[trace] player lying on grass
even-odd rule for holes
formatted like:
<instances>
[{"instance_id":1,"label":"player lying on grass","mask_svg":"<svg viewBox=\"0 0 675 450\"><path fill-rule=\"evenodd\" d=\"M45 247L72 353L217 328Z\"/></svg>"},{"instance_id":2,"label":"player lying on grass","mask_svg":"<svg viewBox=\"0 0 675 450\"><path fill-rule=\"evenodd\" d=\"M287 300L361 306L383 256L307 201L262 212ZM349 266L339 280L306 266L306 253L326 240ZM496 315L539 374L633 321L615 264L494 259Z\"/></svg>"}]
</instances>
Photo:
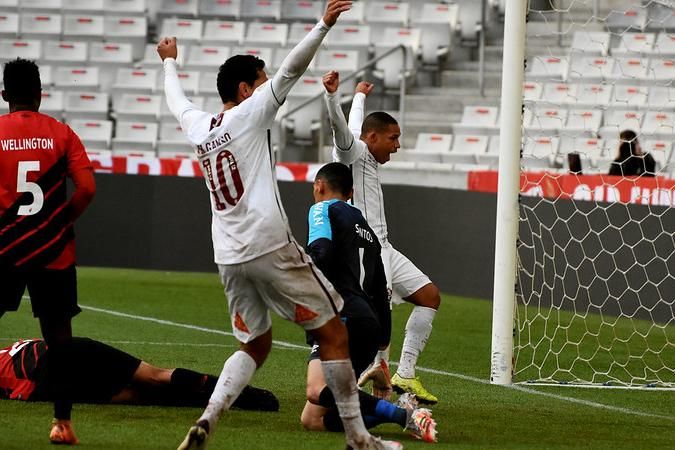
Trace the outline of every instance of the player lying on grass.
<instances>
[{"instance_id":1,"label":"player lying on grass","mask_svg":"<svg viewBox=\"0 0 675 450\"><path fill-rule=\"evenodd\" d=\"M168 369L155 367L129 354L98 341L75 336L72 346L72 364L67 367L67 376L72 386L73 401L79 403L90 403L205 407L217 381L217 377L182 368ZM47 354L47 344L42 340L22 340L0 350L0 398L29 401L52 401L54 396L47 375L51 366ZM244 410L279 411L279 402L272 392L247 386L232 406Z\"/></svg>"},{"instance_id":2,"label":"player lying on grass","mask_svg":"<svg viewBox=\"0 0 675 450\"><path fill-rule=\"evenodd\" d=\"M365 97L374 89L372 84L364 82L358 83L353 100L348 124L343 115L338 92L339 74L333 71L324 76L329 117L334 136L333 160L351 166L354 179L354 204L361 210L380 241L382 248L382 258L393 304L400 298L415 305L405 327L405 335L397 373L390 379L395 391L413 393L421 403L434 404L439 400L424 388L415 373L417 361L426 344L432 329L432 322L440 303L440 294L438 289L423 272L389 243L383 196L378 170L380 165L386 163L399 147L400 128L395 119L385 112L371 113L363 120ZM369 379L379 380L387 377L389 352L385 349L379 351L370 369L362 375L359 384L364 385ZM386 388L379 387L379 393L387 398Z\"/></svg>"},{"instance_id":3,"label":"player lying on grass","mask_svg":"<svg viewBox=\"0 0 675 450\"><path fill-rule=\"evenodd\" d=\"M391 315L385 275L380 255L380 245L374 233L359 210L346 202L352 197L353 183L350 168L340 163L329 163L318 171L313 186L314 203L309 212L308 254L344 299L344 306L340 315L348 330L350 355L355 374L363 372L372 361L378 349L389 345L391 326ZM316 431L343 431L342 423L336 409L335 400L324 379L319 359L320 345L310 337L309 343L313 345L308 364L307 387L307 401L301 416L302 423L305 428ZM381 423L397 423L412 433L416 438L431 442L435 441L435 423L429 410L417 408L414 399L407 403L408 408L398 407L384 400L359 391L361 410L366 426L371 427Z\"/></svg>"},{"instance_id":4,"label":"player lying on grass","mask_svg":"<svg viewBox=\"0 0 675 450\"><path fill-rule=\"evenodd\" d=\"M288 54L271 80L266 79L265 62L251 55L234 55L219 68L217 86L224 110L216 115L200 110L184 95L176 70L177 47L175 38L165 38L158 44L158 53L164 62L165 92L168 106L195 150L211 200L214 255L225 290L233 333L241 344L240 349L227 359L208 405L180 445L180 449L203 449L222 412L228 409L255 372L265 361L271 349L272 337L270 310L299 325L321 342L321 364L327 382L335 396L349 445L356 448L397 449L401 444L377 440L367 431L360 414L356 383L349 359L346 329L337 315L342 306L342 299L293 238L279 195L270 133L277 112L291 90L306 70L324 38L342 12L349 10L352 2L345 0L328 0L323 18Z\"/></svg>"}]
</instances>

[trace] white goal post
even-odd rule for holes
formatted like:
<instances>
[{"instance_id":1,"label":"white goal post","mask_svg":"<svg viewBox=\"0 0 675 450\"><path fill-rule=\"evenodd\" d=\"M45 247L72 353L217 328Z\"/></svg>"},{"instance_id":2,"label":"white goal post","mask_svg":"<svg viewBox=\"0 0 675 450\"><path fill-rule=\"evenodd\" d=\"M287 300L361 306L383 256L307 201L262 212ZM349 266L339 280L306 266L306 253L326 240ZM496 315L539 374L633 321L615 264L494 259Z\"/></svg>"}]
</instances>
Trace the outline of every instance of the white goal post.
<instances>
[{"instance_id":1,"label":"white goal post","mask_svg":"<svg viewBox=\"0 0 675 450\"><path fill-rule=\"evenodd\" d=\"M505 0L504 39L500 116L499 153L490 381L495 384L525 383L564 386L656 389L675 389L675 0Z\"/></svg>"}]
</instances>

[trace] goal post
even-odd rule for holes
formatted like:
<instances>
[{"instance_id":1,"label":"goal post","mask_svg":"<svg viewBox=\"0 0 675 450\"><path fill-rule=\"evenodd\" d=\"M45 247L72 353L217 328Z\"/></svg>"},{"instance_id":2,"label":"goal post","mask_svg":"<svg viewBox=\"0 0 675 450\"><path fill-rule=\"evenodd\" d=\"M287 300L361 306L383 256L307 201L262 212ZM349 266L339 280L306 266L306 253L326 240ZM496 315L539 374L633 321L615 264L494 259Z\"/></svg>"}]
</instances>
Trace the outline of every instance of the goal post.
<instances>
[{"instance_id":1,"label":"goal post","mask_svg":"<svg viewBox=\"0 0 675 450\"><path fill-rule=\"evenodd\" d=\"M504 37L500 122L490 381L494 384L522 383L592 387L675 389L675 1L615 0L608 2L593 0L505 0Z\"/></svg>"}]
</instances>

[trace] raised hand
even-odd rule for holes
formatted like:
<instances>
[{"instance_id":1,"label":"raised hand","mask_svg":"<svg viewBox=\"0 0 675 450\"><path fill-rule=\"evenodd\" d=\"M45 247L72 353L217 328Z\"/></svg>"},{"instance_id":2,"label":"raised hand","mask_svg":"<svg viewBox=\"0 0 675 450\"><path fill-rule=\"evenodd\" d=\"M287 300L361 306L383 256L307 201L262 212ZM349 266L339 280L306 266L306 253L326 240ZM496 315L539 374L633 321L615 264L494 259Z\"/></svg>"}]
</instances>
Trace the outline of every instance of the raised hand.
<instances>
[{"instance_id":1,"label":"raised hand","mask_svg":"<svg viewBox=\"0 0 675 450\"><path fill-rule=\"evenodd\" d=\"M176 59L178 51L177 48L177 42L176 37L166 37L161 39L157 46L157 51L163 62L167 58L172 58Z\"/></svg>"},{"instance_id":2,"label":"raised hand","mask_svg":"<svg viewBox=\"0 0 675 450\"><path fill-rule=\"evenodd\" d=\"M357 93L364 93L367 97L374 88L374 84L364 81L362 81L357 84L355 91Z\"/></svg>"},{"instance_id":3,"label":"raised hand","mask_svg":"<svg viewBox=\"0 0 675 450\"><path fill-rule=\"evenodd\" d=\"M336 92L338 88L339 84L339 73L335 71L330 71L325 74L322 79L324 87L328 93L332 94Z\"/></svg>"},{"instance_id":4,"label":"raised hand","mask_svg":"<svg viewBox=\"0 0 675 450\"><path fill-rule=\"evenodd\" d=\"M323 20L325 24L332 27L336 22L341 13L347 11L351 8L353 2L350 0L328 0L325 13L323 17Z\"/></svg>"}]
</instances>

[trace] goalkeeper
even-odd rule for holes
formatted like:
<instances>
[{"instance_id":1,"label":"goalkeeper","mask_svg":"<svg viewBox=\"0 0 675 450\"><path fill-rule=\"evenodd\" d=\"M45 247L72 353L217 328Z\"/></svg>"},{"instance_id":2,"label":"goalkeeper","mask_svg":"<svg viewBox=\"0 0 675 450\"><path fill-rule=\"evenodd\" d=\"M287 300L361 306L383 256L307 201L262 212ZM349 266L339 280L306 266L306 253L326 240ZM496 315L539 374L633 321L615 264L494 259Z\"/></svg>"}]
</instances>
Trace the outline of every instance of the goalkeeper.
<instances>
[{"instance_id":1,"label":"goalkeeper","mask_svg":"<svg viewBox=\"0 0 675 450\"><path fill-rule=\"evenodd\" d=\"M313 186L313 194L316 202L309 211L308 253L313 261L344 299L344 306L339 315L347 328L349 339L349 350L354 371L358 375L368 367L379 349L388 347L391 328L391 311L378 239L358 209L347 203L352 194L353 184L350 168L340 163L331 163L322 167L317 174ZM399 424L417 438L430 442L435 441L435 423L429 410L418 408L414 396L404 396L402 407L393 405L385 400L360 392L359 397L362 415L367 428L386 422ZM309 343L313 345L308 366L307 387L307 402L301 416L302 423L305 428L316 431L343 431L333 395L326 385L319 360L319 345L310 338ZM387 380L381 380L382 387L388 387Z\"/></svg>"},{"instance_id":2,"label":"goalkeeper","mask_svg":"<svg viewBox=\"0 0 675 450\"><path fill-rule=\"evenodd\" d=\"M73 364L67 367L67 377L72 386L73 401L78 403L123 404L202 407L207 404L218 378L183 368L169 369L155 367L131 355L101 342L86 338L74 337L72 355ZM21 340L6 348L0 350L0 399L4 398L28 401L50 401L54 398L47 376L50 367L47 355L47 346L44 340ZM247 410L278 411L279 403L274 394L268 391L247 386L232 406Z\"/></svg>"}]
</instances>

